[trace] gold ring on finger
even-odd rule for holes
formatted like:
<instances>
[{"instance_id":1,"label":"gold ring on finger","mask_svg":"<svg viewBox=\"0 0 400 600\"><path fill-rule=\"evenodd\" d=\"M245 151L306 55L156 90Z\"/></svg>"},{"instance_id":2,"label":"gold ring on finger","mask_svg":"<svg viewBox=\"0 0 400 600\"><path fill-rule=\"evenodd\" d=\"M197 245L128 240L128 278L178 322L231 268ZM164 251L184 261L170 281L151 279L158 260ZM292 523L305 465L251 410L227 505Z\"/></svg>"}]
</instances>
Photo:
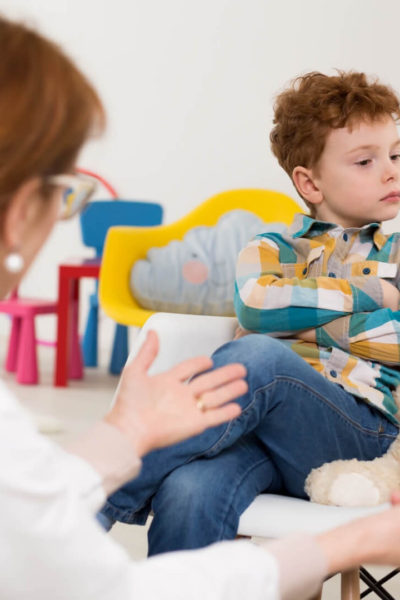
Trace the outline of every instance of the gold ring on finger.
<instances>
[{"instance_id":1,"label":"gold ring on finger","mask_svg":"<svg viewBox=\"0 0 400 600\"><path fill-rule=\"evenodd\" d=\"M197 409L203 412L207 409L206 408L203 398L201 396L197 399L196 404Z\"/></svg>"}]
</instances>

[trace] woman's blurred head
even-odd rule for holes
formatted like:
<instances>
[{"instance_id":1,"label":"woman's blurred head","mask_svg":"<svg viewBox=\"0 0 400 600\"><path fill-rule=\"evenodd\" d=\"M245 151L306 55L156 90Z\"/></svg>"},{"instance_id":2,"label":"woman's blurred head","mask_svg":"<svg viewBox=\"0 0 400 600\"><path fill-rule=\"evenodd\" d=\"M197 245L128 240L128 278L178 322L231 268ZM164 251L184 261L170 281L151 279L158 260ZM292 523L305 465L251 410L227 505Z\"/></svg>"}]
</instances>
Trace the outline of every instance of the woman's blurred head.
<instances>
[{"instance_id":1,"label":"woman's blurred head","mask_svg":"<svg viewBox=\"0 0 400 600\"><path fill-rule=\"evenodd\" d=\"M4 275L3 270L3 257L13 250L21 251L29 264L47 236L57 216L60 203L60 192L51 176L68 173L73 170L77 154L87 138L103 129L105 119L102 104L95 90L85 77L57 45L26 26L0 17L0 262L0 276ZM23 223L25 217L33 221Z\"/></svg>"},{"instance_id":2,"label":"woman's blurred head","mask_svg":"<svg viewBox=\"0 0 400 600\"><path fill-rule=\"evenodd\" d=\"M21 24L10 22L0 16L0 208L6 204L8 195L13 193L21 183L32 177L58 174L70 170L83 143L92 133L103 127L104 113L99 97L89 82L57 45Z\"/></svg>"}]
</instances>

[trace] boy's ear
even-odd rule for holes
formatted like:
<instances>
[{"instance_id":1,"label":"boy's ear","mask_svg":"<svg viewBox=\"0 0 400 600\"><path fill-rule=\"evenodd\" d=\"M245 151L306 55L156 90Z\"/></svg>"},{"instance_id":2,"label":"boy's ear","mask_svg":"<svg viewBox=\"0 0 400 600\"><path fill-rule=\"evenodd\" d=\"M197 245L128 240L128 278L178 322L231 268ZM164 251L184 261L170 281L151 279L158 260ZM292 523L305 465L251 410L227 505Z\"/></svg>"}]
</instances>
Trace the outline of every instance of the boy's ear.
<instances>
[{"instance_id":1,"label":"boy's ear","mask_svg":"<svg viewBox=\"0 0 400 600\"><path fill-rule=\"evenodd\" d=\"M316 205L321 203L323 199L323 195L316 182L316 179L311 169L300 166L296 166L292 173L292 180L300 196L308 203Z\"/></svg>"}]
</instances>

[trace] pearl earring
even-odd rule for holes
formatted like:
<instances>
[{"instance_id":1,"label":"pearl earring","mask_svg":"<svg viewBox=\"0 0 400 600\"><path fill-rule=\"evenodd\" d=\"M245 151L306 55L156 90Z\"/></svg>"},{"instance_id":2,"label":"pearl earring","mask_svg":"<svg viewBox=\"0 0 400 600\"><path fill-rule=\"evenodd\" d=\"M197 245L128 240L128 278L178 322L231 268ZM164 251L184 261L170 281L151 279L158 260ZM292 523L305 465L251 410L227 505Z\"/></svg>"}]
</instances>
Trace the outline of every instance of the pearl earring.
<instances>
[{"instance_id":1,"label":"pearl earring","mask_svg":"<svg viewBox=\"0 0 400 600\"><path fill-rule=\"evenodd\" d=\"M12 252L6 256L4 260L4 268L11 273L17 273L21 272L24 266L24 260L22 256L17 252Z\"/></svg>"}]
</instances>

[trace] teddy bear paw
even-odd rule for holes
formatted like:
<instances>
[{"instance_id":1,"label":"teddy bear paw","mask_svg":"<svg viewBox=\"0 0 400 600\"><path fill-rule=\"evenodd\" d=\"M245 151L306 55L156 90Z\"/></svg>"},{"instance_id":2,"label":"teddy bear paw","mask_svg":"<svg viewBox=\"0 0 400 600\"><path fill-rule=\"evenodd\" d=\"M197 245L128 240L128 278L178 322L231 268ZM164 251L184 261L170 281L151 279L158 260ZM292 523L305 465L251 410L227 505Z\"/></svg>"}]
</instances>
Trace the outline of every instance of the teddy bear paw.
<instances>
[{"instance_id":1,"label":"teddy bear paw","mask_svg":"<svg viewBox=\"0 0 400 600\"><path fill-rule=\"evenodd\" d=\"M329 504L351 507L362 506L371 506L379 504L381 502L379 489L375 486L374 482L365 476L359 473L344 473L337 476L332 483L328 495Z\"/></svg>"}]
</instances>

